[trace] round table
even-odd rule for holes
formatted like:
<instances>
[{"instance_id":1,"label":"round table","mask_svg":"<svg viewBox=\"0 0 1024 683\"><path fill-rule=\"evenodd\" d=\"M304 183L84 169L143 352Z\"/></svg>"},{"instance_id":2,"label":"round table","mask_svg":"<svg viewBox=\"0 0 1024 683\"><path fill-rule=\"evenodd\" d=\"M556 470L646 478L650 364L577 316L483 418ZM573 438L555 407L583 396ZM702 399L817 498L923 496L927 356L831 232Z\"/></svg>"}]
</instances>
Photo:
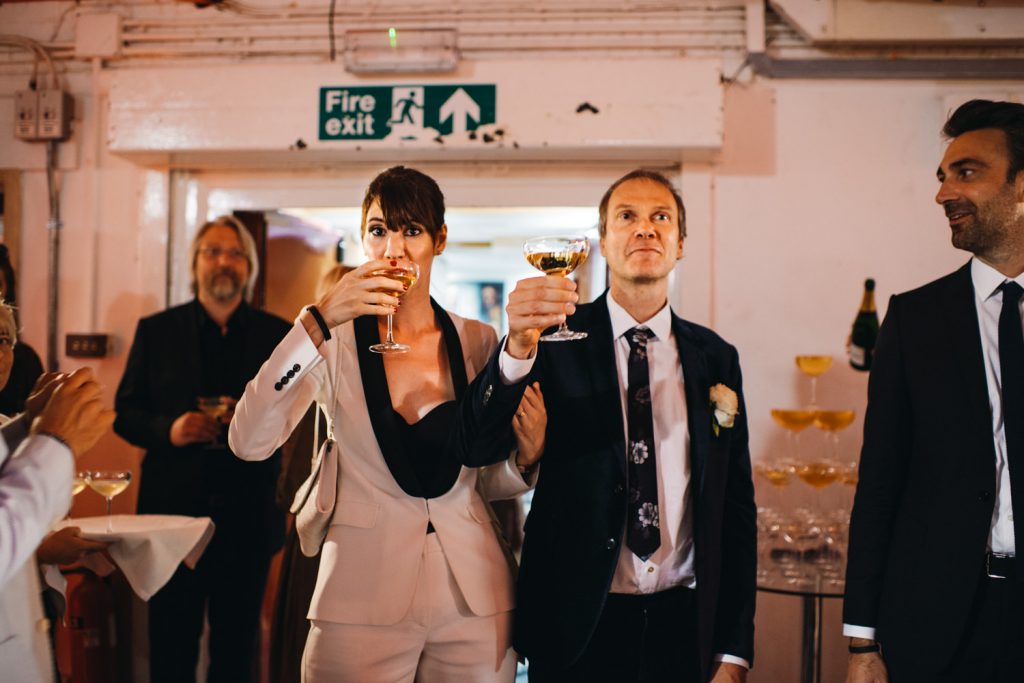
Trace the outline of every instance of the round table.
<instances>
[{"instance_id":1,"label":"round table","mask_svg":"<svg viewBox=\"0 0 1024 683\"><path fill-rule=\"evenodd\" d=\"M811 583L804 585L791 584L783 577L758 578L757 590L761 592L783 595L797 596L801 598L803 611L802 619L800 683L821 683L822 627L823 604L826 598L843 598L843 589L842 582L836 583L816 575Z\"/></svg>"}]
</instances>

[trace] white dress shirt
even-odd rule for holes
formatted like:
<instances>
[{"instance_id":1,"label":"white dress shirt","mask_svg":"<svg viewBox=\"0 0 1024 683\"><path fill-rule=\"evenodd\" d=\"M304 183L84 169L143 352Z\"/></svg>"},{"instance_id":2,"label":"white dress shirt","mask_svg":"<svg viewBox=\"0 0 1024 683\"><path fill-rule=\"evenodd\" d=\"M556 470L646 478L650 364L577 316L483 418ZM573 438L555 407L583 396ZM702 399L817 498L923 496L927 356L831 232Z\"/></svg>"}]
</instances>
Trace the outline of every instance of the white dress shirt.
<instances>
[{"instance_id":1,"label":"white dress shirt","mask_svg":"<svg viewBox=\"0 0 1024 683\"><path fill-rule=\"evenodd\" d=\"M650 379L657 472L661 545L645 562L629 551L624 537L610 593L648 594L680 586L695 588L693 520L687 403L681 362L672 326L671 310L667 303L649 321L639 323L608 294L607 301L613 336L623 418L624 442L628 442L627 404L629 344L624 334L642 323L654 333L647 346ZM533 366L535 357L525 360L516 359L503 350L499 362L502 380L511 384L524 378ZM749 668L746 659L726 654L716 654L715 660L737 664Z\"/></svg>"},{"instance_id":2,"label":"white dress shirt","mask_svg":"<svg viewBox=\"0 0 1024 683\"><path fill-rule=\"evenodd\" d=\"M1010 555L1015 555L1015 545L1009 468L1007 460L1006 442L1001 397L1001 378L998 340L999 334L998 327L1003 295L999 287L1010 279L975 257L970 264L986 377L986 381L992 421L992 429L996 458L996 498L987 547L993 552ZM843 635L874 640L876 633L874 628L844 624ZM1024 287L1024 273L1013 280ZM1024 307L1024 297L1020 303Z\"/></svg>"}]
</instances>

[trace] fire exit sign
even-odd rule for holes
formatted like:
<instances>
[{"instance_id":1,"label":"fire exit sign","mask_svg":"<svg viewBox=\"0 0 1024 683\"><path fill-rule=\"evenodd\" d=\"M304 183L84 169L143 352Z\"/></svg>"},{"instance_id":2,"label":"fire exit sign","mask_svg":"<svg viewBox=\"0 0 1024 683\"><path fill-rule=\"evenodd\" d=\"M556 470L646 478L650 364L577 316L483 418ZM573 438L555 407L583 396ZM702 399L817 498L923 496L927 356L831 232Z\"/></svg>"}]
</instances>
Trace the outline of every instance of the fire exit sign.
<instances>
[{"instance_id":1,"label":"fire exit sign","mask_svg":"<svg viewBox=\"0 0 1024 683\"><path fill-rule=\"evenodd\" d=\"M375 86L367 87L324 87L320 89L319 140L420 140L475 130L479 126L496 122L496 85L465 85Z\"/></svg>"}]
</instances>

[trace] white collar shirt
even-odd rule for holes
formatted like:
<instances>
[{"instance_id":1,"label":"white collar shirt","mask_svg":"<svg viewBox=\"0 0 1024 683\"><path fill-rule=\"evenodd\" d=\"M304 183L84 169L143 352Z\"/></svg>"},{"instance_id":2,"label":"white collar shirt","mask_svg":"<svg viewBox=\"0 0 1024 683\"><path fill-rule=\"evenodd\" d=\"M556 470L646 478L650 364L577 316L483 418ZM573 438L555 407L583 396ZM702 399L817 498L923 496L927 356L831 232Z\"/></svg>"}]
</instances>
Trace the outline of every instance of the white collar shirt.
<instances>
[{"instance_id":1,"label":"white collar shirt","mask_svg":"<svg viewBox=\"0 0 1024 683\"><path fill-rule=\"evenodd\" d=\"M1010 279L975 257L971 263L971 273L983 353L996 457L996 498L988 544L991 552L1014 555L1015 547L1012 502L1001 396L1001 377L998 338L1003 295L999 287ZM1024 274L1012 279L1024 287ZM1024 307L1024 298L1020 304Z\"/></svg>"},{"instance_id":2,"label":"white collar shirt","mask_svg":"<svg viewBox=\"0 0 1024 683\"><path fill-rule=\"evenodd\" d=\"M618 563L611 587L611 593L645 594L657 592L678 586L695 587L693 521L687 404L682 366L674 333L670 307L666 304L656 315L642 324L654 333L647 346L651 390L657 475L661 542L659 548L645 561L631 553L623 537ZM624 334L640 324L609 295L607 299L613 337L623 420L624 442L628 442L627 400L629 344Z\"/></svg>"}]
</instances>

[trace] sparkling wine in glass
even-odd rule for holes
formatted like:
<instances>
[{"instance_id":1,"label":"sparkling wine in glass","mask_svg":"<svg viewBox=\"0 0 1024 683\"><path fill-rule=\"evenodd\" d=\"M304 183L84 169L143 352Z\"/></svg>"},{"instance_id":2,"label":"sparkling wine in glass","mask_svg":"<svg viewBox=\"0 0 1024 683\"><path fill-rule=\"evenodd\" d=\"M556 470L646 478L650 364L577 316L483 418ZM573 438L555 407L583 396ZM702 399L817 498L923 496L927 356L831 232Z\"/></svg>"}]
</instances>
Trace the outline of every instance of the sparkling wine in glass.
<instances>
[{"instance_id":1,"label":"sparkling wine in glass","mask_svg":"<svg viewBox=\"0 0 1024 683\"><path fill-rule=\"evenodd\" d=\"M796 364L802 373L810 377L811 387L811 397L810 408L817 408L816 391L816 386L817 378L829 370L833 364L833 360L832 356L826 355L797 355L795 359Z\"/></svg>"},{"instance_id":2,"label":"sparkling wine in glass","mask_svg":"<svg viewBox=\"0 0 1024 683\"><path fill-rule=\"evenodd\" d=\"M547 274L566 277L586 261L590 247L589 240L584 236L555 236L528 239L524 245L524 254L527 261L535 268ZM569 330L564 320L556 332L540 337L540 341L563 341L587 338L587 333Z\"/></svg>"},{"instance_id":3,"label":"sparkling wine in glass","mask_svg":"<svg viewBox=\"0 0 1024 683\"><path fill-rule=\"evenodd\" d=\"M87 483L94 491L105 497L107 504L107 532L113 532L111 512L112 500L126 489L130 483L132 476L131 471L125 470L117 470L113 471L95 471L88 473Z\"/></svg>"},{"instance_id":4,"label":"sparkling wine in glass","mask_svg":"<svg viewBox=\"0 0 1024 683\"><path fill-rule=\"evenodd\" d=\"M818 410L815 415L814 423L816 427L826 432L830 447L830 455L833 460L838 460L839 433L849 427L854 420L856 414L854 410Z\"/></svg>"},{"instance_id":5,"label":"sparkling wine in glass","mask_svg":"<svg viewBox=\"0 0 1024 683\"><path fill-rule=\"evenodd\" d=\"M76 496L84 490L87 486L87 473L83 472L78 472L74 478L72 489L72 495Z\"/></svg>"},{"instance_id":6,"label":"sparkling wine in glass","mask_svg":"<svg viewBox=\"0 0 1024 683\"><path fill-rule=\"evenodd\" d=\"M400 262L397 266L378 269L370 273L371 277L385 277L401 283L404 287L399 291L382 288L377 291L402 297L414 286L419 277L419 266L412 262ZM395 342L393 335L393 314L388 314L386 341L369 346L370 351L383 354L390 353L404 353L410 350L410 346Z\"/></svg>"},{"instance_id":7,"label":"sparkling wine in glass","mask_svg":"<svg viewBox=\"0 0 1024 683\"><path fill-rule=\"evenodd\" d=\"M197 398L197 405L199 410L216 421L220 424L220 418L227 413L229 408L227 403L221 396L206 396ZM219 433L207 446L215 448L224 445L221 437Z\"/></svg>"},{"instance_id":8,"label":"sparkling wine in glass","mask_svg":"<svg viewBox=\"0 0 1024 683\"><path fill-rule=\"evenodd\" d=\"M787 432L787 438L791 458L798 458L799 434L814 423L815 411L811 410L797 410L771 409L771 416L775 422Z\"/></svg>"}]
</instances>

